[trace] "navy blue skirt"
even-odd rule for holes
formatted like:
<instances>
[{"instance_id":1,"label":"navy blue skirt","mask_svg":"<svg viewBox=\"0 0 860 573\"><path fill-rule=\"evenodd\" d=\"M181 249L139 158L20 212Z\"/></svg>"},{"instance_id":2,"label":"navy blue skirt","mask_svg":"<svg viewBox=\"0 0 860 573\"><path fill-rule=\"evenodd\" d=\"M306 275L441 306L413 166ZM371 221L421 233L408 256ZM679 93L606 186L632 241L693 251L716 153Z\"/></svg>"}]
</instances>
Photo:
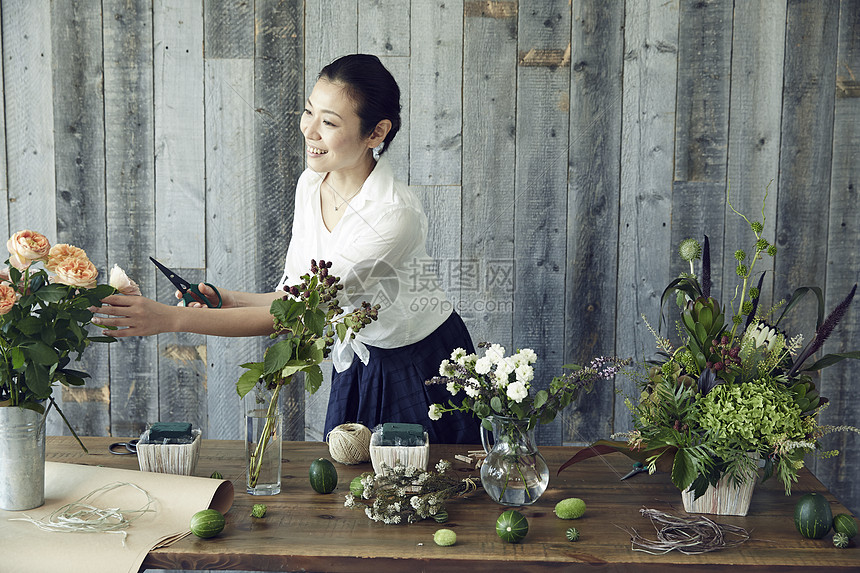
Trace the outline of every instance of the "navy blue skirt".
<instances>
[{"instance_id":1,"label":"navy blue skirt","mask_svg":"<svg viewBox=\"0 0 860 573\"><path fill-rule=\"evenodd\" d=\"M449 358L455 348L463 348L469 353L474 353L474 347L467 329L459 315L455 311L445 322L423 340L403 347L384 349L368 345L370 356L366 366L355 356L348 370L334 373L326 418L324 435L342 423L360 423L372 429L377 425L388 422L421 424L427 431L431 443L457 443L480 444L479 421L470 414L458 412L444 414L439 421L432 421L427 414L432 403L447 404L452 397L444 385L425 385L425 381L438 375L440 363ZM458 403L462 396L454 397L454 402Z\"/></svg>"}]
</instances>

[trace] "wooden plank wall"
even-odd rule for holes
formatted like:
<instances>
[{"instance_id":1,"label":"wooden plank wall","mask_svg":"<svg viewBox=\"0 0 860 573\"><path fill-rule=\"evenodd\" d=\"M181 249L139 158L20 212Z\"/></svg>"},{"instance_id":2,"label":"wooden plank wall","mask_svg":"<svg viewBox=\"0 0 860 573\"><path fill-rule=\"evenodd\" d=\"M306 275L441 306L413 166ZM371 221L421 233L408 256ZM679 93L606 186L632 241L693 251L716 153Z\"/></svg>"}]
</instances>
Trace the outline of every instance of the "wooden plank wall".
<instances>
[{"instance_id":1,"label":"wooden plank wall","mask_svg":"<svg viewBox=\"0 0 860 573\"><path fill-rule=\"evenodd\" d=\"M40 0L2 0L0 122L0 231L31 228L85 248L104 274L117 262L151 295L170 304L172 290L147 261L152 254L187 277L238 289L269 290L279 278L291 227L294 183L303 169L303 142L296 123L321 66L342 54L361 51L379 55L401 84L404 126L389 154L397 171L424 201L430 220L428 243L437 265L417 271L416 288L436 273L477 340L535 349L541 358L537 383L544 384L566 364L604 353L646 359L655 349L642 317L657 324L659 296L668 280L682 269L674 252L680 238L707 234L711 240L715 290L727 299L734 284L733 251L749 247L749 229L725 204L729 187L733 205L752 217L763 218L779 255L764 261L766 298L777 301L802 283L824 286L831 307L860 279L858 183L860 176L860 4L851 0L573 0L445 0L255 0ZM167 333L156 338L122 341L85 357L93 383L59 395L80 432L131 436L156 419L187 419L216 439L240 437L240 407L233 388L242 362L259 358L267 340L236 340ZM622 398L636 391L631 380L619 379L583 398L539 434L542 444L585 443L631 426ZM826 443L843 451L837 459L809 460L816 473L854 512L860 510L860 439L842 434ZM860 398L852 388L856 363L827 370L819 385L831 401L825 421L860 426ZM288 397L290 438L320 439L327 389L308 397L297 386ZM855 308L829 343L831 352L860 348L860 312ZM813 307L798 312L791 327L809 331ZM50 432L64 432L61 422L51 419Z\"/></svg>"}]
</instances>

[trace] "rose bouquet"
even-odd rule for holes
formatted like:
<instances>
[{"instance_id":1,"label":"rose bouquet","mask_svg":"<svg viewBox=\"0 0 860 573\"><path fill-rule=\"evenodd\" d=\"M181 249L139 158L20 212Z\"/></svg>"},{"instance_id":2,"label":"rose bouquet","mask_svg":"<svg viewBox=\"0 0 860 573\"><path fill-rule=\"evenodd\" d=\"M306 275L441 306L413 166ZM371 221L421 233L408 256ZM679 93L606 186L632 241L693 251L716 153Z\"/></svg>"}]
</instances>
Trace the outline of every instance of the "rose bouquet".
<instances>
[{"instance_id":1,"label":"rose bouquet","mask_svg":"<svg viewBox=\"0 0 860 573\"><path fill-rule=\"evenodd\" d=\"M674 343L649 326L657 339L658 358L637 374L641 390L638 401L626 400L633 417L633 430L615 435L626 439L626 443L602 441L563 464L562 468L596 453L620 450L647 463L652 472L659 468L670 471L673 484L695 500L726 479L737 487L756 475L759 458L764 462L763 480L776 474L788 495L807 454L820 449L819 438L834 431L859 431L851 426L819 425L818 418L828 400L818 394L813 373L846 358L860 359L860 352L829 354L815 361L814 357L847 311L855 293L856 285L825 319L822 292L817 286L796 288L789 299L764 310L759 305L764 272L753 286L754 267L759 259L776 254L776 247L763 237L764 222L750 221L728 203L730 208L748 222L755 238L751 256L741 249L734 253L740 283L725 306L711 294L709 246L705 236L704 247L691 238L680 243L679 256L690 264L690 270L671 282L664 291L660 303L674 302L679 310L678 330L680 343ZM814 336L804 345L802 334L792 335L781 330L781 320L809 293L817 294L819 319ZM694 262L701 259L701 275L695 273ZM832 456L839 452L819 452L823 457Z\"/></svg>"},{"instance_id":2,"label":"rose bouquet","mask_svg":"<svg viewBox=\"0 0 860 573\"><path fill-rule=\"evenodd\" d=\"M16 232L7 242L9 267L0 271L0 383L0 406L17 406L44 413L46 400L62 414L51 396L53 385L81 386L90 375L71 367L72 360L79 360L86 348L94 342L114 342L114 338L107 336L91 336L86 329L93 315L89 308L100 304L101 299L120 290L127 294L139 294L135 284L115 265L109 285L97 285L98 271L82 249L68 244L51 245L45 235L27 230Z\"/></svg>"}]
</instances>

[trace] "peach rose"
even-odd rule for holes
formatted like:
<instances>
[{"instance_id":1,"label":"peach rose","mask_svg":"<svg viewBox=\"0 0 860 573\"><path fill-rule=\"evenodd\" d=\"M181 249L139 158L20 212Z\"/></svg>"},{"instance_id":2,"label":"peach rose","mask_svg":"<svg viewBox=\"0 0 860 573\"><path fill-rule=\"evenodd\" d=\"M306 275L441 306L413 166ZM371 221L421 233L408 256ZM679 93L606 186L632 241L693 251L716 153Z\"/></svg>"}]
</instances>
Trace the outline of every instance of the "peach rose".
<instances>
[{"instance_id":1,"label":"peach rose","mask_svg":"<svg viewBox=\"0 0 860 573\"><path fill-rule=\"evenodd\" d=\"M13 288L4 284L0 284L0 315L6 315L12 308L17 300L17 294Z\"/></svg>"},{"instance_id":2,"label":"peach rose","mask_svg":"<svg viewBox=\"0 0 860 573\"><path fill-rule=\"evenodd\" d=\"M66 258L59 263L54 270L56 274L54 282L82 288L93 288L96 284L96 279L98 272L95 266L88 259L70 258Z\"/></svg>"},{"instance_id":3,"label":"peach rose","mask_svg":"<svg viewBox=\"0 0 860 573\"><path fill-rule=\"evenodd\" d=\"M10 264L21 270L28 268L34 261L41 260L47 257L51 247L47 238L42 234L28 230L22 230L12 235L7 242L7 248L10 254Z\"/></svg>"},{"instance_id":4,"label":"peach rose","mask_svg":"<svg viewBox=\"0 0 860 573\"><path fill-rule=\"evenodd\" d=\"M87 254L83 249L67 244L56 244L50 250L45 265L48 270L53 272L56 268L64 259L73 258L88 260Z\"/></svg>"},{"instance_id":5,"label":"peach rose","mask_svg":"<svg viewBox=\"0 0 860 573\"><path fill-rule=\"evenodd\" d=\"M129 279L127 275L116 263L110 271L109 285L118 290L121 294L128 295L133 295L140 296L141 292L138 285L133 280Z\"/></svg>"}]
</instances>

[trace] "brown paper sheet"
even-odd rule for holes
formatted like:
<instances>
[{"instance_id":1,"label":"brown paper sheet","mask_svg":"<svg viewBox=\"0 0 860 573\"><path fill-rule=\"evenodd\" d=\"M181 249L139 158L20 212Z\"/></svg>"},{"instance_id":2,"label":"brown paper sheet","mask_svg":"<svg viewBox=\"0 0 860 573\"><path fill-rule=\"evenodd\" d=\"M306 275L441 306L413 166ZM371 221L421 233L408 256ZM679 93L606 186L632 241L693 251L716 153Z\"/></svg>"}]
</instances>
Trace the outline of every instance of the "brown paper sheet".
<instances>
[{"instance_id":1,"label":"brown paper sheet","mask_svg":"<svg viewBox=\"0 0 860 573\"><path fill-rule=\"evenodd\" d=\"M0 543L5 549L0 560L0 572L31 573L45 572L94 573L137 572L148 552L154 548L167 545L189 534L190 517L200 509L212 508L224 513L231 507L233 500L233 487L230 481L61 463L46 462L46 503L39 508L16 512L0 510ZM75 533L43 531L28 521L9 521L24 516L36 519L46 518L57 509L102 487L116 482L133 484L145 490L155 501L152 507L156 510L137 518L128 529L124 547L122 535L114 533ZM133 487L123 487L90 501L90 505L131 510L141 508L146 502L146 496Z\"/></svg>"}]
</instances>

